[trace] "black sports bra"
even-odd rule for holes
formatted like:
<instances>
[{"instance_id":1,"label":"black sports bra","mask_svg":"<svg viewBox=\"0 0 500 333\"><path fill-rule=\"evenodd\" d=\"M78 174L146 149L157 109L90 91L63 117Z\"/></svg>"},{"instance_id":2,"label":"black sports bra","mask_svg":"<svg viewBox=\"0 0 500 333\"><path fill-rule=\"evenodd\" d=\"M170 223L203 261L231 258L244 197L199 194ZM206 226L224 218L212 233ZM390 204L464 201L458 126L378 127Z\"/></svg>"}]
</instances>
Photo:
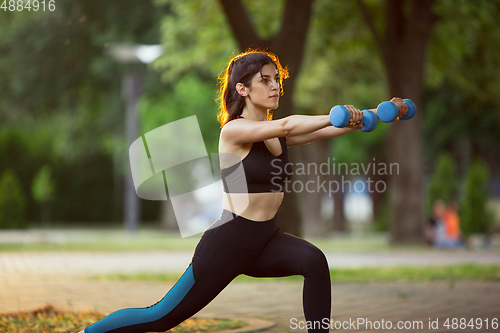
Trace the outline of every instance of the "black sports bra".
<instances>
[{"instance_id":1,"label":"black sports bra","mask_svg":"<svg viewBox=\"0 0 500 333\"><path fill-rule=\"evenodd\" d=\"M227 168L221 169L221 176L225 193L250 193L273 192L285 192L285 181L290 181L292 174L292 168L288 154L288 150L286 144L286 137L278 137L282 150L281 154L276 156L271 153L263 141L253 143L249 153L239 162Z\"/></svg>"}]
</instances>

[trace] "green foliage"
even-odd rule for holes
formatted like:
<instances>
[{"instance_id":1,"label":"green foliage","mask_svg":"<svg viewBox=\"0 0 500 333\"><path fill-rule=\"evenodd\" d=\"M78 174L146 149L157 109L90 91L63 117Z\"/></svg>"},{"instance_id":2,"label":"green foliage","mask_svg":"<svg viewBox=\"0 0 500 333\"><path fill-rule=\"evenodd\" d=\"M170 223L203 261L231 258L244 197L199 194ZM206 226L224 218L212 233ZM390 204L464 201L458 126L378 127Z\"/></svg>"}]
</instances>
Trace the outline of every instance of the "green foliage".
<instances>
[{"instance_id":1,"label":"green foliage","mask_svg":"<svg viewBox=\"0 0 500 333\"><path fill-rule=\"evenodd\" d=\"M485 151L499 152L500 128L500 116L497 112L498 106L492 105L478 107L474 101L465 98L464 93L453 86L448 82L436 89L427 89L425 95L425 116L423 120L423 141L425 158L430 161L435 160L442 150L455 151L458 158L464 162L468 160L471 153L471 146L476 146ZM466 173L466 165L461 164L460 174Z\"/></svg>"},{"instance_id":2,"label":"green foliage","mask_svg":"<svg viewBox=\"0 0 500 333\"><path fill-rule=\"evenodd\" d=\"M55 201L51 206L51 212L53 220L66 221L91 222L98 223L104 221L115 221L121 218L121 203L115 195L116 185L113 172L113 162L112 157L107 154L101 153L91 155L80 161L66 161L54 166L54 173L57 177L55 182L56 186L55 192L58 194Z\"/></svg>"},{"instance_id":3,"label":"green foliage","mask_svg":"<svg viewBox=\"0 0 500 333\"><path fill-rule=\"evenodd\" d=\"M487 205L490 195L488 187L489 171L487 166L482 160L475 160L472 165L465 179L465 190L460 209L461 223L461 229L465 237L475 233L490 234L493 222L493 214L488 209Z\"/></svg>"},{"instance_id":4,"label":"green foliage","mask_svg":"<svg viewBox=\"0 0 500 333\"><path fill-rule=\"evenodd\" d=\"M466 100L474 101L475 109L480 105L484 106L493 103L498 104L500 100L498 92L500 88L500 49L496 46L500 41L500 31L498 27L498 17L500 13L500 0L479 0L475 1L461 0L436 0L435 13L440 16L440 20L435 29L430 45L428 54L426 82L429 86L435 88L441 86L447 81L460 91Z\"/></svg>"},{"instance_id":5,"label":"green foliage","mask_svg":"<svg viewBox=\"0 0 500 333\"><path fill-rule=\"evenodd\" d=\"M428 193L427 197L428 201L428 211L430 215L432 205L435 201L440 199L447 203L457 199L458 183L458 178L455 158L446 152L444 152L439 155L433 175L429 183Z\"/></svg>"},{"instance_id":6,"label":"green foliage","mask_svg":"<svg viewBox=\"0 0 500 333\"><path fill-rule=\"evenodd\" d=\"M57 3L57 10L53 12L12 12L0 21L0 113L0 171L10 166L17 171L25 193L31 193L35 174L45 163L52 166L54 182L60 197L56 197L51 206L53 218L63 220L119 220L121 215L121 201L115 199L120 192L120 175L113 173L126 150L123 138L124 128L123 102L120 90L120 79L130 68L115 61L106 51L111 42L125 42L147 44L160 43L159 30L162 16L168 12L168 7L159 5L150 0L142 1L127 0L116 2L93 0L62 0ZM157 94L165 88L158 72L146 71L145 65L138 69L144 74L144 86L150 94ZM30 220L40 220L40 206L29 196L26 211ZM39 197L41 186L35 186L35 197ZM146 215L158 210L145 210Z\"/></svg>"},{"instance_id":7,"label":"green foliage","mask_svg":"<svg viewBox=\"0 0 500 333\"><path fill-rule=\"evenodd\" d=\"M113 90L113 84L124 69L116 65L113 59L104 53L108 42L127 42L158 43L158 29L161 15L165 13L165 7L155 6L152 1L141 1L139 6L135 0L125 0L120 2L92 0L62 0L57 2L57 10L53 11L23 13L11 12L12 19L0 21L0 30L8 32L0 37L0 52L3 56L0 62L0 77L4 78L0 83L0 118L12 121L22 121L21 115L31 117L54 113L62 109L75 111L75 106L85 104L95 116L98 110L96 106L104 94Z\"/></svg>"},{"instance_id":8,"label":"green foliage","mask_svg":"<svg viewBox=\"0 0 500 333\"><path fill-rule=\"evenodd\" d=\"M55 189L53 177L51 169L49 165L44 165L36 174L33 180L32 187L32 193L33 197L37 202L41 204L46 203L54 199L55 195Z\"/></svg>"},{"instance_id":9,"label":"green foliage","mask_svg":"<svg viewBox=\"0 0 500 333\"><path fill-rule=\"evenodd\" d=\"M499 152L498 143L500 139L500 75L500 50L497 46L500 42L500 31L497 18L500 14L500 0L480 0L476 1L460 0L438 0L434 9L440 20L436 26L429 45L426 66L426 84L427 90L424 125L425 151L429 153L432 160L440 149L449 149L453 143L468 140L474 145L479 145L482 149Z\"/></svg>"},{"instance_id":10,"label":"green foliage","mask_svg":"<svg viewBox=\"0 0 500 333\"><path fill-rule=\"evenodd\" d=\"M232 53L236 53L237 45L232 37L229 26L218 1L187 0L183 1L167 0L159 0L156 2L169 6L171 14L163 18L161 28L162 44L167 52L154 62L154 67L163 72L163 80L167 82L174 82L187 73L196 73L215 84L216 76L229 60Z\"/></svg>"},{"instance_id":11,"label":"green foliage","mask_svg":"<svg viewBox=\"0 0 500 333\"><path fill-rule=\"evenodd\" d=\"M369 154L375 150L380 149L387 132L388 126L378 121L377 129L372 132L368 133L357 131L349 135L344 135L333 139L334 143L330 148L330 156L334 157L336 163L378 163L383 161L373 160L373 157Z\"/></svg>"},{"instance_id":12,"label":"green foliage","mask_svg":"<svg viewBox=\"0 0 500 333\"><path fill-rule=\"evenodd\" d=\"M142 132L145 133L164 124L189 116L196 115L205 143L208 152L217 152L220 125L217 121L218 106L216 102L218 89L216 85L218 75L230 59L231 55L237 53L237 45L231 34L229 26L218 1L208 1L190 0L186 1L158 0L159 3L169 6L171 15L165 16L162 22L161 32L163 45L166 51L153 65L155 69L162 72L162 81L170 87L167 92L153 95L149 94L142 99L140 108L141 112Z\"/></svg>"},{"instance_id":13,"label":"green foliage","mask_svg":"<svg viewBox=\"0 0 500 333\"><path fill-rule=\"evenodd\" d=\"M36 173L33 179L31 190L33 198L41 207L41 221L48 221L50 218L50 210L49 203L55 199L55 186L51 168L47 163Z\"/></svg>"},{"instance_id":14,"label":"green foliage","mask_svg":"<svg viewBox=\"0 0 500 333\"><path fill-rule=\"evenodd\" d=\"M385 193L383 197L382 201L380 204L379 212L374 221L374 226L373 226L375 231L388 231L389 229L389 222L391 218L390 213L390 197L389 193Z\"/></svg>"},{"instance_id":15,"label":"green foliage","mask_svg":"<svg viewBox=\"0 0 500 333\"><path fill-rule=\"evenodd\" d=\"M57 155L71 147L65 146L67 142L61 132L65 131L64 125L59 122L52 122L46 121L32 127L23 128L19 127L5 128L0 128L0 170L14 169L21 185L22 192L27 194L25 210L27 219L31 221L38 221L48 216L48 209L50 204L50 216L53 220L80 221L96 220L101 221L118 220L121 215L120 202L115 202L114 190L113 165L112 157L97 150L80 157L76 152L74 158L63 159ZM44 165L51 165L53 193L53 201L40 205L33 194L34 180ZM41 177L48 179L47 175Z\"/></svg>"},{"instance_id":16,"label":"green foliage","mask_svg":"<svg viewBox=\"0 0 500 333\"><path fill-rule=\"evenodd\" d=\"M248 10L257 33L261 38L266 39L272 38L279 30L282 26L282 21L285 4L285 0L266 1L268 0L244 0L245 8Z\"/></svg>"},{"instance_id":17,"label":"green foliage","mask_svg":"<svg viewBox=\"0 0 500 333\"><path fill-rule=\"evenodd\" d=\"M0 175L0 228L27 228L26 210L26 199L16 174L13 169L7 169Z\"/></svg>"},{"instance_id":18,"label":"green foliage","mask_svg":"<svg viewBox=\"0 0 500 333\"><path fill-rule=\"evenodd\" d=\"M39 207L31 195L32 180L35 174L44 164L48 164L55 161L55 157L52 149L53 145L53 135L54 131L40 124L36 126L29 124L24 127L18 126L0 127L0 170L4 170L11 169L15 170L21 186L22 192L27 194L25 211L27 220L39 220Z\"/></svg>"},{"instance_id":19,"label":"green foliage","mask_svg":"<svg viewBox=\"0 0 500 333\"><path fill-rule=\"evenodd\" d=\"M297 88L297 105L313 114L327 114L335 104L352 104L360 109L367 108L373 108L387 97L387 89L384 68L368 28L363 22L358 6L355 1L335 1L321 0L315 2L304 62Z\"/></svg>"},{"instance_id":20,"label":"green foliage","mask_svg":"<svg viewBox=\"0 0 500 333\"><path fill-rule=\"evenodd\" d=\"M165 93L158 97L152 96L147 96L142 99L140 103L141 131L144 134L158 127L176 120L191 116L196 115L206 146L208 152L217 152L218 148L219 124L216 119L217 109L215 90L213 84L202 79L198 76L194 74L186 74L178 79L172 90Z\"/></svg>"},{"instance_id":21,"label":"green foliage","mask_svg":"<svg viewBox=\"0 0 500 333\"><path fill-rule=\"evenodd\" d=\"M12 19L0 21L0 31L9 31L0 37L0 77L4 78L0 83L0 118L3 124L14 124L28 126L50 128L54 143L46 153L55 153L65 160L80 161L100 153L104 149L111 148L110 154L118 154L124 143L105 146L110 137L123 139L124 121L120 81L122 77L130 68L117 62L106 52L110 42L124 42L148 44L159 43L160 18L167 12L166 6L157 6L151 1L138 2L131 0L116 2L94 0L86 1L61 0L57 5L57 11L24 15L14 12L9 15ZM145 74L145 85L150 93L161 91L164 87L159 82L159 73L150 71ZM139 70L145 73L146 67L142 66Z\"/></svg>"}]
</instances>

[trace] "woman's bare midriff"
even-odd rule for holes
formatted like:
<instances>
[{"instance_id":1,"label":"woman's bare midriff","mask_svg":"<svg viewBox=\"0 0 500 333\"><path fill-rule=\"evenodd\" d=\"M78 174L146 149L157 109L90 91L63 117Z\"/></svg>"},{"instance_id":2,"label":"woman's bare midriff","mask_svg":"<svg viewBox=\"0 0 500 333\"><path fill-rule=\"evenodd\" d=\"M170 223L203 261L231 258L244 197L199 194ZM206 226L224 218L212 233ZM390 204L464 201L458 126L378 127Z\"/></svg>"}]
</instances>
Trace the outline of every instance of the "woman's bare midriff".
<instances>
[{"instance_id":1,"label":"woman's bare midriff","mask_svg":"<svg viewBox=\"0 0 500 333\"><path fill-rule=\"evenodd\" d=\"M283 200L284 192L249 193L227 193L223 192L223 208L247 219L255 221L266 221L272 219L276 214Z\"/></svg>"},{"instance_id":2,"label":"woman's bare midriff","mask_svg":"<svg viewBox=\"0 0 500 333\"><path fill-rule=\"evenodd\" d=\"M272 219L276 214L283 200L284 192L246 193L227 193L223 192L223 209L230 211L238 215L254 221L266 221ZM219 153L221 167L226 168L242 161L250 152L253 143L246 143L240 146L234 146L226 144L222 139L219 143ZM267 148L274 156L279 156L282 152L281 145L278 138L273 138L264 141Z\"/></svg>"}]
</instances>

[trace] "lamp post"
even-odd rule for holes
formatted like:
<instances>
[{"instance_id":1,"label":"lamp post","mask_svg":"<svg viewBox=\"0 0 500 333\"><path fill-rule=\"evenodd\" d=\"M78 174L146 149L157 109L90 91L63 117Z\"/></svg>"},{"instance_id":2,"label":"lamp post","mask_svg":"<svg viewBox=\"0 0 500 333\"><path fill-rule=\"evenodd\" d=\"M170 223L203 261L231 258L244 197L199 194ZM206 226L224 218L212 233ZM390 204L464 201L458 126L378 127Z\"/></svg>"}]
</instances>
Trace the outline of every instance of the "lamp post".
<instances>
[{"instance_id":1,"label":"lamp post","mask_svg":"<svg viewBox=\"0 0 500 333\"><path fill-rule=\"evenodd\" d=\"M146 64L150 63L160 56L163 51L161 45L144 45L121 43L109 43L107 53L113 57L116 61L129 65L128 73L123 76L121 85L122 97L125 102L125 137L128 148L138 136L138 122L137 107L139 98L142 94L143 84L143 78L139 71L135 71L130 68L137 64ZM140 217L140 202L139 198L136 194L133 182L129 163L125 163L127 170L125 177L124 192L124 227L128 232L133 233L137 230Z\"/></svg>"}]
</instances>

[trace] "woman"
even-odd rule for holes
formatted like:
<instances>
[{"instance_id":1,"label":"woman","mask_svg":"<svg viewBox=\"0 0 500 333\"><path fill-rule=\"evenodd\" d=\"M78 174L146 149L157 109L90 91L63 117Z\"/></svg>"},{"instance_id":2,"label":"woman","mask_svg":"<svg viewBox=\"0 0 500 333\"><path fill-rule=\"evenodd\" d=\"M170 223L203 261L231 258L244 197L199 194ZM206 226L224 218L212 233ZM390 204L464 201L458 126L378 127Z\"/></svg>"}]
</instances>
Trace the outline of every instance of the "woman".
<instances>
[{"instance_id":1,"label":"woman","mask_svg":"<svg viewBox=\"0 0 500 333\"><path fill-rule=\"evenodd\" d=\"M210 302L240 273L255 277L280 277L294 275L304 275L303 306L306 321L317 324L308 332L325 332L329 330L319 323L329 322L331 303L330 279L327 261L323 253L313 245L302 239L282 232L276 224L275 216L284 196L283 183L291 178L287 173L276 175L277 166L283 166L289 162L287 147L305 144L321 139L333 137L352 132L363 126L359 124L340 129L331 126L328 116L304 116L294 115L273 121L270 110L277 108L282 90L282 80L289 75L272 53L250 50L232 59L220 78L221 98L218 118L221 125L219 147L221 170L224 186L223 211L221 216L202 236L196 248L190 265L161 301L147 308L118 310L82 331L86 333L119 332L155 332L168 330L195 314ZM352 115L352 123L358 123L362 118L362 112L351 106L347 106ZM244 177L237 173L240 166L244 171ZM235 162L230 156L237 157Z\"/></svg>"}]
</instances>

